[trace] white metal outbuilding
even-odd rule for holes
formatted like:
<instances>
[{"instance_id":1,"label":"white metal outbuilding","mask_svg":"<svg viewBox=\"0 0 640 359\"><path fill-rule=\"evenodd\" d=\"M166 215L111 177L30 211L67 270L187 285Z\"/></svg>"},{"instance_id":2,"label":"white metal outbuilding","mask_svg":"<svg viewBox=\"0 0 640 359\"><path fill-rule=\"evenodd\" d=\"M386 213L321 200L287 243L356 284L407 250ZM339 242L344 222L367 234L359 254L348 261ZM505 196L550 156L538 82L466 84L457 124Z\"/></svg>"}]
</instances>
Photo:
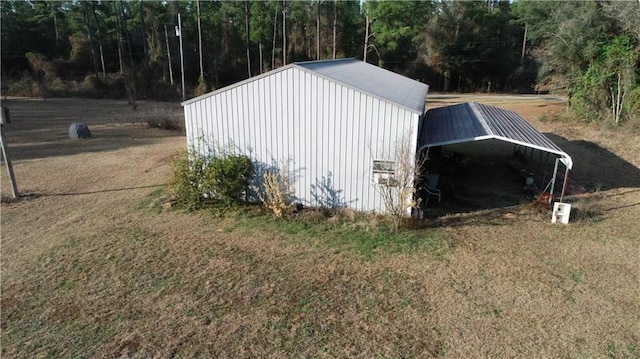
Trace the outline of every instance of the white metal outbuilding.
<instances>
[{"instance_id":1,"label":"white metal outbuilding","mask_svg":"<svg viewBox=\"0 0 640 359\"><path fill-rule=\"evenodd\" d=\"M213 146L220 146L250 157L260 166L268 169L283 162L295 178L294 185L296 198L305 205L318 206L349 207L357 210L382 212L384 208L375 184L374 161L377 169L393 164L395 148L403 141L409 141L411 153L415 153L428 90L427 85L355 59L334 60L294 63L184 102L187 139L190 147L206 156Z\"/></svg>"}]
</instances>

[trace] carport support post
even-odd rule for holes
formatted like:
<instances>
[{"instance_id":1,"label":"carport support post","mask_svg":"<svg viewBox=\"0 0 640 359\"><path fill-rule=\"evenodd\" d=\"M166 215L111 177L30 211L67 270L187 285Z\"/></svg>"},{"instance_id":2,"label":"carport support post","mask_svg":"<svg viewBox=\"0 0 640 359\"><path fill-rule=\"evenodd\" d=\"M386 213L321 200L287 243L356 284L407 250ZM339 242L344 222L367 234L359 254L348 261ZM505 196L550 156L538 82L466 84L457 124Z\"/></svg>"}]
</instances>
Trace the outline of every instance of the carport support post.
<instances>
[{"instance_id":1,"label":"carport support post","mask_svg":"<svg viewBox=\"0 0 640 359\"><path fill-rule=\"evenodd\" d=\"M558 167L559 158L556 158L555 163L553 175L551 182L552 181L550 192L549 202L550 204L553 200L553 196L556 179Z\"/></svg>"},{"instance_id":2,"label":"carport support post","mask_svg":"<svg viewBox=\"0 0 640 359\"><path fill-rule=\"evenodd\" d=\"M549 157L550 155L548 151L547 153L542 170L543 172L542 183L542 187L544 187L546 182L546 178L549 159Z\"/></svg>"},{"instance_id":3,"label":"carport support post","mask_svg":"<svg viewBox=\"0 0 640 359\"><path fill-rule=\"evenodd\" d=\"M565 172L565 173L563 186L561 195L560 202L563 202L564 196L565 194L568 181L569 172L569 168L567 166Z\"/></svg>"}]
</instances>

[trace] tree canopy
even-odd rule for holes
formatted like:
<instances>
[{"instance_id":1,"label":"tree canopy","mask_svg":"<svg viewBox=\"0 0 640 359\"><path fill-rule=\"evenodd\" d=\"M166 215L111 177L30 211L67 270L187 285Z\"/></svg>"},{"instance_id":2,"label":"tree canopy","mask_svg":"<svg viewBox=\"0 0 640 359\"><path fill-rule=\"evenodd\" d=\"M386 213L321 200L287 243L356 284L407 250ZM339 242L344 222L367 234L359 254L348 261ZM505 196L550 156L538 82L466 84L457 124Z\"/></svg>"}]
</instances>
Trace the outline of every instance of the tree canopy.
<instances>
[{"instance_id":1,"label":"tree canopy","mask_svg":"<svg viewBox=\"0 0 640 359\"><path fill-rule=\"evenodd\" d=\"M510 1L494 0L472 1L343 1L335 0L155 1L113 0L57 1L5 0L0 2L2 82L13 92L52 96L134 96L171 100L180 99L180 42L176 36L177 14L181 14L186 89L189 96L194 96L296 61L355 57L428 83L433 91L480 91L553 92L569 96L572 110L586 120L605 119L617 124L638 116L640 97L640 3L636 1Z\"/></svg>"}]
</instances>

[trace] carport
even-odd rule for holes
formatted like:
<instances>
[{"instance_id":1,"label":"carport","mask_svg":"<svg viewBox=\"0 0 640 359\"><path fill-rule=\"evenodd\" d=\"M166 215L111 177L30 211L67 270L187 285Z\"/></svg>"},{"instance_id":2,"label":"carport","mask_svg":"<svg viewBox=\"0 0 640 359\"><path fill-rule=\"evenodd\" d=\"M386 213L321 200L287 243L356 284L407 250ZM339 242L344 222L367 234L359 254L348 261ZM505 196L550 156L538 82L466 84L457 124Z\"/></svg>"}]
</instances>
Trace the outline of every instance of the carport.
<instances>
[{"instance_id":1,"label":"carport","mask_svg":"<svg viewBox=\"0 0 640 359\"><path fill-rule=\"evenodd\" d=\"M504 109L473 102L465 103L428 110L421 128L418 141L419 153L427 155L427 176L436 176L436 182L427 178L426 185L429 190L437 190L437 176L440 169L440 164L447 155L442 153L442 147L447 146L474 142L483 143L499 141L503 145L512 146L513 156L509 163L514 170L520 171L527 186L532 186L541 191L549 193L549 202L553 199L558 177L562 180L562 188L559 201L563 200L567 184L569 171L573 164L571 157L536 129L517 113ZM549 175L544 166L554 157L553 174ZM558 169L560 162L565 166L564 176L558 174ZM478 144L479 151L482 147Z\"/></svg>"}]
</instances>

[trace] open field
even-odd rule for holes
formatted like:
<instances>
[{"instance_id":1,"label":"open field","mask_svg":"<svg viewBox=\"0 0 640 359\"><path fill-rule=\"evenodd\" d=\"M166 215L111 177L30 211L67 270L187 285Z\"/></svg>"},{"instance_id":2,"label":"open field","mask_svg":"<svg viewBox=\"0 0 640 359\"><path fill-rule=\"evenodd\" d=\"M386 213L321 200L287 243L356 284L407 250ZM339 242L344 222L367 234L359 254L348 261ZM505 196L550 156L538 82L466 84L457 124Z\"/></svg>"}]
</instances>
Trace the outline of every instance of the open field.
<instances>
[{"instance_id":1,"label":"open field","mask_svg":"<svg viewBox=\"0 0 640 359\"><path fill-rule=\"evenodd\" d=\"M476 96L472 100L516 110L573 156L576 166L573 176L596 192L570 199L580 214L568 225L550 225L548 214L540 214L525 205L441 217L399 235L380 230L376 220L350 213L330 218L307 216L277 223L253 207L219 214L206 211L187 213L163 209L163 190L171 174L170 159L187 144L181 132L147 127L147 121L182 120L178 104L140 102L138 112L132 112L125 102L69 99L8 100L13 122L5 128L19 189L25 196L16 202L6 199L11 190L3 167L2 177L1 232L1 358L61 358L114 357L133 358L353 357L534 358L640 358L640 139L634 131L611 131L550 119L565 108L559 100ZM81 141L67 139L68 126L74 121L87 122L95 138ZM429 102L432 107L469 100L454 95Z\"/></svg>"}]
</instances>

